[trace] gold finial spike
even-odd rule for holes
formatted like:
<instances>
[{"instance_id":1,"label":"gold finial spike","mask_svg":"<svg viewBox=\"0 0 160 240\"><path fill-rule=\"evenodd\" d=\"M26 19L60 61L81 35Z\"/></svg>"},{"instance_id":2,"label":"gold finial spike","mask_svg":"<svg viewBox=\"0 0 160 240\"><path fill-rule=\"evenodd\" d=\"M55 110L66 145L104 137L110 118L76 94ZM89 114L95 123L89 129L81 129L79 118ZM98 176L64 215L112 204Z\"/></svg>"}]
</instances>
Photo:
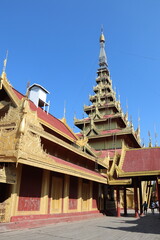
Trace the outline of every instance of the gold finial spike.
<instances>
[{"instance_id":1,"label":"gold finial spike","mask_svg":"<svg viewBox=\"0 0 160 240\"><path fill-rule=\"evenodd\" d=\"M149 141L149 147L152 147L152 141L150 131L148 131Z\"/></svg>"},{"instance_id":2,"label":"gold finial spike","mask_svg":"<svg viewBox=\"0 0 160 240\"><path fill-rule=\"evenodd\" d=\"M126 99L126 112L128 112L128 99Z\"/></svg>"},{"instance_id":3,"label":"gold finial spike","mask_svg":"<svg viewBox=\"0 0 160 240\"><path fill-rule=\"evenodd\" d=\"M66 119L66 101L64 101L64 114L63 118Z\"/></svg>"},{"instance_id":4,"label":"gold finial spike","mask_svg":"<svg viewBox=\"0 0 160 240\"><path fill-rule=\"evenodd\" d=\"M103 23L101 26L101 33L103 33Z\"/></svg>"},{"instance_id":5,"label":"gold finial spike","mask_svg":"<svg viewBox=\"0 0 160 240\"><path fill-rule=\"evenodd\" d=\"M65 125L66 123L66 102L64 100L64 111L63 118L61 120Z\"/></svg>"},{"instance_id":6,"label":"gold finial spike","mask_svg":"<svg viewBox=\"0 0 160 240\"><path fill-rule=\"evenodd\" d=\"M28 81L27 83L26 96L28 99L29 92L30 82Z\"/></svg>"},{"instance_id":7,"label":"gold finial spike","mask_svg":"<svg viewBox=\"0 0 160 240\"><path fill-rule=\"evenodd\" d=\"M155 138L155 147L159 146L158 145L157 140L158 135L156 129L156 125L154 125Z\"/></svg>"},{"instance_id":8,"label":"gold finial spike","mask_svg":"<svg viewBox=\"0 0 160 240\"><path fill-rule=\"evenodd\" d=\"M8 57L8 51L7 49L6 56L6 57L4 61L3 67L3 71L5 74L6 68Z\"/></svg>"},{"instance_id":9,"label":"gold finial spike","mask_svg":"<svg viewBox=\"0 0 160 240\"><path fill-rule=\"evenodd\" d=\"M100 42L105 42L105 38L103 32L103 26L102 24L101 29Z\"/></svg>"}]
</instances>

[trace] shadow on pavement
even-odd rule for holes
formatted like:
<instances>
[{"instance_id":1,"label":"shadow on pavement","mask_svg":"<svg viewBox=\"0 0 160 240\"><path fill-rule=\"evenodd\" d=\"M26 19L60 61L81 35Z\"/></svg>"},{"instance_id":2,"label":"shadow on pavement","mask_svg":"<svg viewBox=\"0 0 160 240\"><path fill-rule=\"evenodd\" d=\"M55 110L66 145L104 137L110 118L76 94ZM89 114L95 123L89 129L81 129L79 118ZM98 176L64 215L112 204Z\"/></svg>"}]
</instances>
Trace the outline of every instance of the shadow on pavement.
<instances>
[{"instance_id":1,"label":"shadow on pavement","mask_svg":"<svg viewBox=\"0 0 160 240\"><path fill-rule=\"evenodd\" d=\"M114 222L116 223L116 227L112 227L108 226L99 226L99 227L108 229L113 230L117 229L122 231L129 232L145 233L156 234L160 234L160 216L158 213L154 214L148 213L148 214L139 218L133 218L133 214L132 216L131 214L132 218L128 217L127 216L125 221L125 217L119 218L117 221L116 218L112 221L114 226ZM123 226L118 226L118 225L122 225ZM117 224L118 223L120 224Z\"/></svg>"}]
</instances>

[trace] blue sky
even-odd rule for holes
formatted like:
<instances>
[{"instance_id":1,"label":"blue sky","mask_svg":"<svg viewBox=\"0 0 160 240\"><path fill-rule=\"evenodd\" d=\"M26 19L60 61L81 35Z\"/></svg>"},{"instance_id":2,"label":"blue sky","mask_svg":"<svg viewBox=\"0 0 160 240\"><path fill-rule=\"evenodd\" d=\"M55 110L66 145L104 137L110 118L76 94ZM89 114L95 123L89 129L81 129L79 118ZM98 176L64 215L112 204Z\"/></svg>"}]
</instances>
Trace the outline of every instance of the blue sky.
<instances>
[{"instance_id":1,"label":"blue sky","mask_svg":"<svg viewBox=\"0 0 160 240\"><path fill-rule=\"evenodd\" d=\"M7 76L13 87L23 93L27 92L26 91L27 82L42 84L50 93L47 99L51 101L50 113L59 118L63 118L64 102L66 105L66 114L67 122L72 129L74 125L73 122L74 113L78 119L83 117L83 104L89 105L89 94L94 94L92 89L96 84L95 78L98 66L99 46L99 38L101 30L101 25L103 24L106 41L106 51L109 68L114 87L116 87L117 94L120 98L123 109L125 113L127 104L129 115L132 119L136 130L138 123L138 117L140 117L141 133L142 142L147 146L149 141L148 132L150 130L153 146L155 143L155 131L158 135L158 146L160 143L160 113L159 108L160 96L160 1L158 0L0 0L1 15L0 28L1 33L0 42L0 65L2 70L7 49L9 51L6 71ZM73 131L77 132L76 127Z\"/></svg>"}]
</instances>

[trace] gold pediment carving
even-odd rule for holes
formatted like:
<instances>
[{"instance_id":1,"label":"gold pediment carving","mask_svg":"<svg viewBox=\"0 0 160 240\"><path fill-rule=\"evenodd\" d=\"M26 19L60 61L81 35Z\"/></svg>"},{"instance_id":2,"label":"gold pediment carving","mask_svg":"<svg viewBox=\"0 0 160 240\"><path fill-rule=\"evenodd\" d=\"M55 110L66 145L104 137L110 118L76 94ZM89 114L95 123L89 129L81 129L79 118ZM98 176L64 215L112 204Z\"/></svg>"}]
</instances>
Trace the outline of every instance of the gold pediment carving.
<instances>
[{"instance_id":1,"label":"gold pediment carving","mask_svg":"<svg viewBox=\"0 0 160 240\"><path fill-rule=\"evenodd\" d=\"M41 159L45 159L49 158L47 153L45 152L41 143L41 139L39 135L35 134L30 131L28 131L24 133L26 134L21 134L18 145L18 158L33 158L38 160Z\"/></svg>"},{"instance_id":2,"label":"gold pediment carving","mask_svg":"<svg viewBox=\"0 0 160 240\"><path fill-rule=\"evenodd\" d=\"M0 153L6 155L8 151L12 151L15 150L17 141L16 134L16 132L17 130L13 128L12 128L8 130L6 129L0 129Z\"/></svg>"},{"instance_id":3,"label":"gold pediment carving","mask_svg":"<svg viewBox=\"0 0 160 240\"><path fill-rule=\"evenodd\" d=\"M6 124L17 123L20 119L20 114L19 116L20 109L19 107L15 108L11 106L10 106L8 111L0 120L0 124Z\"/></svg>"}]
</instances>

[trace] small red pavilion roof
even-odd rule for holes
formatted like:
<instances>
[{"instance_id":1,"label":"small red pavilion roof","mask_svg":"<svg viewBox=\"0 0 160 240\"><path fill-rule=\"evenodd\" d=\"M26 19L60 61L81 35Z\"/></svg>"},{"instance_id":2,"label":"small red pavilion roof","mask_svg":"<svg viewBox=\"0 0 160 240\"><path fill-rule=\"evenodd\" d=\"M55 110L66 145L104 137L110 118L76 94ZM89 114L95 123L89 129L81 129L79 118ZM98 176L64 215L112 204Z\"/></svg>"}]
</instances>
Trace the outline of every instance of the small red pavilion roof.
<instances>
[{"instance_id":1,"label":"small red pavilion roof","mask_svg":"<svg viewBox=\"0 0 160 240\"><path fill-rule=\"evenodd\" d=\"M33 111L37 111L38 118L39 118L53 127L58 130L63 134L67 135L69 137L73 140L77 140L76 136L72 133L72 131L68 128L67 127L64 123L52 115L48 113L47 113L41 109L39 106L38 109L32 101L29 101L31 110ZM19 99L21 99L25 96L13 88L13 90L16 95Z\"/></svg>"},{"instance_id":2,"label":"small red pavilion roof","mask_svg":"<svg viewBox=\"0 0 160 240\"><path fill-rule=\"evenodd\" d=\"M122 170L123 173L121 174L120 172L120 175L127 175L125 174L131 175L131 176L135 174L136 176L139 172L139 175L145 175L146 173L153 172L160 172L160 148L158 147L154 147L156 148L148 148L138 149L126 150L124 159L121 170Z\"/></svg>"}]
</instances>

